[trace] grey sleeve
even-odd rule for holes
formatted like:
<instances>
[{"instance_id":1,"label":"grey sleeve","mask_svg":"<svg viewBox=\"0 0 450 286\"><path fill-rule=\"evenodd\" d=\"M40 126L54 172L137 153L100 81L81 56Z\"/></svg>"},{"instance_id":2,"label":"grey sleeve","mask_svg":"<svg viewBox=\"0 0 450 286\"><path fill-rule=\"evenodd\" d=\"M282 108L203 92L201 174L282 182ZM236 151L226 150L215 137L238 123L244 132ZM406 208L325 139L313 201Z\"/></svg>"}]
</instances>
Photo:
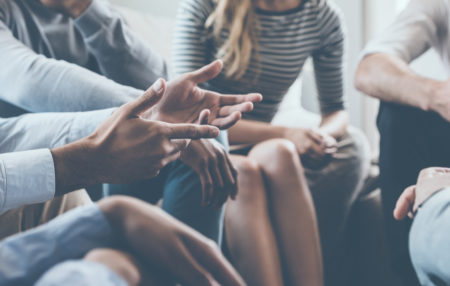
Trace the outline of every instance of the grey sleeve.
<instances>
[{"instance_id":1,"label":"grey sleeve","mask_svg":"<svg viewBox=\"0 0 450 286\"><path fill-rule=\"evenodd\" d=\"M165 62L162 57L157 54L126 25L119 14L107 2L100 0L94 0L88 9L78 18L74 21L76 28L80 31L89 50L93 54L97 60L102 74L119 83L141 89L146 89L159 78L163 78L167 79L167 67Z\"/></svg>"},{"instance_id":2,"label":"grey sleeve","mask_svg":"<svg viewBox=\"0 0 450 286\"><path fill-rule=\"evenodd\" d=\"M30 150L44 148L53 148L67 144L88 136L107 118L110 116L115 109L100 110L87 112L69 113L44 113L26 114L18 117L6 118L0 118L0 148L0 153Z\"/></svg>"},{"instance_id":3,"label":"grey sleeve","mask_svg":"<svg viewBox=\"0 0 450 286\"><path fill-rule=\"evenodd\" d=\"M398 57L408 63L419 57L431 47L438 47L440 38L446 38L442 35L448 34L448 1L438 0L411 0L408 5L397 17L393 24L378 37L371 41L366 47L362 53L361 58L368 55L376 53L387 53Z\"/></svg>"},{"instance_id":4,"label":"grey sleeve","mask_svg":"<svg viewBox=\"0 0 450 286\"><path fill-rule=\"evenodd\" d=\"M320 19L318 25L318 29L321 36L320 41L321 43L318 49L313 55L313 61L316 81L318 90L320 107L322 114L327 114L344 109L344 59L345 39L341 14L337 6L329 1L321 1L317 18Z\"/></svg>"},{"instance_id":5,"label":"grey sleeve","mask_svg":"<svg viewBox=\"0 0 450 286\"><path fill-rule=\"evenodd\" d=\"M48 270L54 266L65 261L73 259L80 259L88 252L93 249L100 248L114 248L117 242L114 240L115 234L109 223L96 204L78 208L60 216L48 223L32 230L7 238L0 243L0 285L32 285Z\"/></svg>"},{"instance_id":6,"label":"grey sleeve","mask_svg":"<svg viewBox=\"0 0 450 286\"><path fill-rule=\"evenodd\" d=\"M116 83L112 80L81 67L64 61L47 58L34 52L16 39L5 24L0 21L0 67L0 100L6 101L23 109L33 112L65 112L95 110L119 106L139 96L143 91Z\"/></svg>"},{"instance_id":7,"label":"grey sleeve","mask_svg":"<svg viewBox=\"0 0 450 286\"><path fill-rule=\"evenodd\" d=\"M199 69L210 62L215 56L210 54L208 47L207 31L205 27L205 23L212 10L211 1L207 0L183 0L180 4L177 17L173 41L173 65L175 74L181 74Z\"/></svg>"}]
</instances>

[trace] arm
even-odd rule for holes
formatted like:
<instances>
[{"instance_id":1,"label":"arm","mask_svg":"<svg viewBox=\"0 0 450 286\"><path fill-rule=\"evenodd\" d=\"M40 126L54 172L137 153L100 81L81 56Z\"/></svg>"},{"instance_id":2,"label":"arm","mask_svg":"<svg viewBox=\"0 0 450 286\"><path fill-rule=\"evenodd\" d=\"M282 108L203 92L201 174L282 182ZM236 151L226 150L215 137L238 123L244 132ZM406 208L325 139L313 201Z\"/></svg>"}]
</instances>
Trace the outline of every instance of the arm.
<instances>
[{"instance_id":1,"label":"arm","mask_svg":"<svg viewBox=\"0 0 450 286\"><path fill-rule=\"evenodd\" d=\"M313 61L316 81L318 90L320 107L322 116L322 120L319 129L326 134L335 138L343 136L347 131L349 120L349 114L345 111L344 96L344 65L345 43L345 35L343 29L343 22L341 14L337 7L333 3L329 2L323 1L323 5L317 18L320 19L318 26L321 33L321 45L313 55Z\"/></svg>"},{"instance_id":2,"label":"arm","mask_svg":"<svg viewBox=\"0 0 450 286\"><path fill-rule=\"evenodd\" d=\"M32 112L64 112L94 110L119 106L136 98L143 93L143 91L118 84L102 76L76 65L42 56L35 53L16 39L0 18L0 65L8 68L0 68L0 99Z\"/></svg>"},{"instance_id":3,"label":"arm","mask_svg":"<svg viewBox=\"0 0 450 286\"><path fill-rule=\"evenodd\" d=\"M99 207L94 205L78 208L53 220L49 223L30 231L7 238L0 243L0 285L31 285L46 271L55 265L67 260L81 258L89 251L95 248L108 247L117 247L117 237Z\"/></svg>"},{"instance_id":4,"label":"arm","mask_svg":"<svg viewBox=\"0 0 450 286\"><path fill-rule=\"evenodd\" d=\"M426 111L436 111L450 121L450 100L447 95L450 89L450 81L441 82L426 78L417 74L409 67L409 63L421 55L431 47L437 47L443 34L448 34L447 25L448 9L442 1L425 1L413 0L399 16L396 21L380 39L369 44L359 65L355 77L355 85L357 89L369 95L385 101L413 106Z\"/></svg>"},{"instance_id":5,"label":"arm","mask_svg":"<svg viewBox=\"0 0 450 286\"><path fill-rule=\"evenodd\" d=\"M28 114L12 118L0 118L0 134L4 134L0 139L0 153L30 150L42 148L53 148L65 145L90 135L100 124L112 114L115 109L108 109L95 111L74 113L44 113Z\"/></svg>"}]
</instances>

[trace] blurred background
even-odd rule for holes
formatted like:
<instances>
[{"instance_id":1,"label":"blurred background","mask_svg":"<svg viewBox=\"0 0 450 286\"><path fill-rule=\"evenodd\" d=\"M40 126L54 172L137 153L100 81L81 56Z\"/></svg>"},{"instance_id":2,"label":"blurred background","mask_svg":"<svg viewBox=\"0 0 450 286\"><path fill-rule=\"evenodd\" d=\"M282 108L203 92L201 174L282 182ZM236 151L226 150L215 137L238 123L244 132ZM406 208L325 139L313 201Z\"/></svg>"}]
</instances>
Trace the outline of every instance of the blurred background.
<instances>
[{"instance_id":1,"label":"blurred background","mask_svg":"<svg viewBox=\"0 0 450 286\"><path fill-rule=\"evenodd\" d=\"M352 125L361 128L368 136L374 155L378 155L378 137L375 122L378 106L378 102L368 97L364 96L354 89L352 82L355 69L359 59L360 52L368 41L378 35L393 21L395 17L407 4L409 0L329 0L336 2L341 8L345 18L347 29L347 51L346 92ZM170 52L171 32L180 0L166 0L162 1L150 0L110 0L126 9L121 9L126 15L132 27L149 39L154 39L150 44L170 62ZM284 104L285 108L293 108L298 103L297 109L300 105L300 101L303 108L312 112L317 112L317 106L314 82L311 67L306 66L301 80L294 85L286 101L292 101L288 104ZM426 55L412 65L420 73L438 79L444 79L445 75L442 65L434 51L429 51ZM287 122L286 117L282 121Z\"/></svg>"}]
</instances>

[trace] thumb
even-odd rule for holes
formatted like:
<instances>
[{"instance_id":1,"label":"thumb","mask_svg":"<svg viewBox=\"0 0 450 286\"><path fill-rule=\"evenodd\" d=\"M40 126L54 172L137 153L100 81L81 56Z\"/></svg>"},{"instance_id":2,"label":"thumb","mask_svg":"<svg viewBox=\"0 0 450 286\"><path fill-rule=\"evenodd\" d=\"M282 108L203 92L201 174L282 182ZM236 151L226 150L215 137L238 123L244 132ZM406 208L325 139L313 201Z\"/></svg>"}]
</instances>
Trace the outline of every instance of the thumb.
<instances>
[{"instance_id":1,"label":"thumb","mask_svg":"<svg viewBox=\"0 0 450 286\"><path fill-rule=\"evenodd\" d=\"M196 83L202 83L212 79L219 75L223 68L223 63L221 60L217 60L197 70L190 73L191 77L192 80Z\"/></svg>"},{"instance_id":2,"label":"thumb","mask_svg":"<svg viewBox=\"0 0 450 286\"><path fill-rule=\"evenodd\" d=\"M128 110L128 115L140 115L151 107L155 105L162 97L165 91L166 87L165 81L162 79L158 79L151 87L144 92L145 93L135 100L129 103Z\"/></svg>"}]
</instances>

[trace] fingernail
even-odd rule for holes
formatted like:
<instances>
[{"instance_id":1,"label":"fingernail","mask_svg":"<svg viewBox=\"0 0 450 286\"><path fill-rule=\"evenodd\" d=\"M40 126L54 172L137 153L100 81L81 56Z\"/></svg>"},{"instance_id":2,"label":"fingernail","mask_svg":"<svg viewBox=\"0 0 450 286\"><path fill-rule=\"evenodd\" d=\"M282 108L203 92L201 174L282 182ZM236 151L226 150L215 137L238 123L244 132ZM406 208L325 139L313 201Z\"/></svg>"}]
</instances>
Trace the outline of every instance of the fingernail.
<instances>
[{"instance_id":1,"label":"fingernail","mask_svg":"<svg viewBox=\"0 0 450 286\"><path fill-rule=\"evenodd\" d=\"M163 85L163 81L162 79L158 79L153 85L152 88L157 94L158 92L158 94L162 92L164 88Z\"/></svg>"}]
</instances>

